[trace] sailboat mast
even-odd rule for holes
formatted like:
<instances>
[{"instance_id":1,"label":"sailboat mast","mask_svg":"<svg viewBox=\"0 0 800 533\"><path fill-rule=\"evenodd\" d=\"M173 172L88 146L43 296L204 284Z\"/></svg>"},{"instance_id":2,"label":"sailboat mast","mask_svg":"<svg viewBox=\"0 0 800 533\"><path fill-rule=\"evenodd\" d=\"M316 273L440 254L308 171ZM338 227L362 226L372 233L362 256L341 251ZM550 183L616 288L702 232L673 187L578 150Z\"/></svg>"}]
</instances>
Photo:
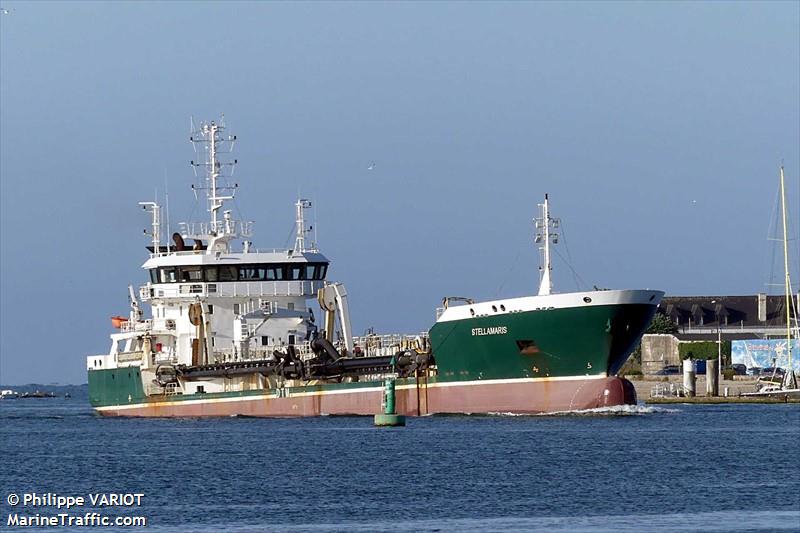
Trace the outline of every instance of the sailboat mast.
<instances>
[{"instance_id":1,"label":"sailboat mast","mask_svg":"<svg viewBox=\"0 0 800 533\"><path fill-rule=\"evenodd\" d=\"M787 373L793 373L792 358L791 325L791 311L792 303L788 256L788 245L787 222L784 169L781 165L780 170L781 204L782 214L783 239L785 284L785 296L787 339L788 363Z\"/></svg>"}]
</instances>

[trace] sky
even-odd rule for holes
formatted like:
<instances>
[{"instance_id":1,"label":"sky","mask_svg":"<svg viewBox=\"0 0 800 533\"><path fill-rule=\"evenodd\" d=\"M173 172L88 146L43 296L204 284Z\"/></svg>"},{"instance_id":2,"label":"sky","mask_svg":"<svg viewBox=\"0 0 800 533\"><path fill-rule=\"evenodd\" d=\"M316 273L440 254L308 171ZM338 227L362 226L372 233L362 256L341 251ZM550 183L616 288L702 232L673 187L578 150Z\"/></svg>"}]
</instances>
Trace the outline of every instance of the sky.
<instances>
[{"instance_id":1,"label":"sky","mask_svg":"<svg viewBox=\"0 0 800 533\"><path fill-rule=\"evenodd\" d=\"M593 287L661 289L672 295L736 295L761 293L769 281L773 243L768 240L781 161L785 165L793 236L797 236L800 213L800 3L796 2L499 2L279 3L257 2L0 2L10 14L0 14L0 383L85 383L85 356L108 352L111 315L127 313L127 284L144 284L148 218L136 203L169 193L171 223L199 214L192 192L190 120L212 120L224 113L229 133L237 135L237 208L255 224L255 247L287 247L298 193L313 200L319 247L333 262L328 277L347 286L354 331L413 332L430 329L443 296L458 295L482 299L535 294L538 286L538 253L532 241L532 221L546 192L564 230L554 265L554 290L574 291Z\"/></svg>"}]
</instances>

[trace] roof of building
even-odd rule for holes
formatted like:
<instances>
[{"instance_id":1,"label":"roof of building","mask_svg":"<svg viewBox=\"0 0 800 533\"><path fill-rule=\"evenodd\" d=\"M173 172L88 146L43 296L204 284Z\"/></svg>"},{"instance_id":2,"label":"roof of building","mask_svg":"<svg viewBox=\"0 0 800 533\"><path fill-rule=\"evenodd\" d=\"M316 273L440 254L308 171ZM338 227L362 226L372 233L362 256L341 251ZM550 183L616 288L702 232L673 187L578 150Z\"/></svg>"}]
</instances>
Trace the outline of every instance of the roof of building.
<instances>
[{"instance_id":1,"label":"roof of building","mask_svg":"<svg viewBox=\"0 0 800 533\"><path fill-rule=\"evenodd\" d=\"M681 342L700 341L712 341L716 342L718 339L718 333L698 333L687 332L683 333L677 333L673 335ZM758 337L751 332L740 332L721 329L720 334L723 341L744 340L751 340Z\"/></svg>"},{"instance_id":2,"label":"roof of building","mask_svg":"<svg viewBox=\"0 0 800 533\"><path fill-rule=\"evenodd\" d=\"M763 295L728 296L667 296L663 298L658 311L675 320L677 324L711 327L728 327L732 326L751 327L779 326L786 324L785 296ZM791 309L792 317L796 316L795 311ZM761 305L762 312L758 313Z\"/></svg>"}]
</instances>

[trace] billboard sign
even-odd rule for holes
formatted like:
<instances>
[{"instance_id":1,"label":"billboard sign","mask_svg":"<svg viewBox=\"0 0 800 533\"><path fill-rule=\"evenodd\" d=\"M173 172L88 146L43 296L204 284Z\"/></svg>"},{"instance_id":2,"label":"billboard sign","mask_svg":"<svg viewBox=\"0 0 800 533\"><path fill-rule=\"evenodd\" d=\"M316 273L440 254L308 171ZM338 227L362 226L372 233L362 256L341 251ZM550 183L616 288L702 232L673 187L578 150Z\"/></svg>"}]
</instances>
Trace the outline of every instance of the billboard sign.
<instances>
[{"instance_id":1,"label":"billboard sign","mask_svg":"<svg viewBox=\"0 0 800 533\"><path fill-rule=\"evenodd\" d=\"M732 364L745 364L748 368L757 367L765 368L775 366L786 368L788 364L787 339L755 339L753 340L735 340L731 342ZM800 371L800 340L792 338L792 365L795 371Z\"/></svg>"}]
</instances>

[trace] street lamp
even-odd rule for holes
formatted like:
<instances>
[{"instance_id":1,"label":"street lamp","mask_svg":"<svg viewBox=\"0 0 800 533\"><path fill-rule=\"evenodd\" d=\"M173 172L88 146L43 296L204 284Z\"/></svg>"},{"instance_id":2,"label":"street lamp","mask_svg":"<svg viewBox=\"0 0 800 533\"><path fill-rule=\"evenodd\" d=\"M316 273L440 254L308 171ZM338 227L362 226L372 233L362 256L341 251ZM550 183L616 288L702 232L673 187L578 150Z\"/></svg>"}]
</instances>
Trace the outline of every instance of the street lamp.
<instances>
[{"instance_id":1,"label":"street lamp","mask_svg":"<svg viewBox=\"0 0 800 533\"><path fill-rule=\"evenodd\" d=\"M721 337L720 318L719 309L717 305L715 305L715 309L716 321L718 337L717 341L718 347L718 368L717 391L717 395L719 395L719 390L721 386L722 382L722 365L721 342ZM717 304L716 300L712 300L711 304Z\"/></svg>"}]
</instances>

